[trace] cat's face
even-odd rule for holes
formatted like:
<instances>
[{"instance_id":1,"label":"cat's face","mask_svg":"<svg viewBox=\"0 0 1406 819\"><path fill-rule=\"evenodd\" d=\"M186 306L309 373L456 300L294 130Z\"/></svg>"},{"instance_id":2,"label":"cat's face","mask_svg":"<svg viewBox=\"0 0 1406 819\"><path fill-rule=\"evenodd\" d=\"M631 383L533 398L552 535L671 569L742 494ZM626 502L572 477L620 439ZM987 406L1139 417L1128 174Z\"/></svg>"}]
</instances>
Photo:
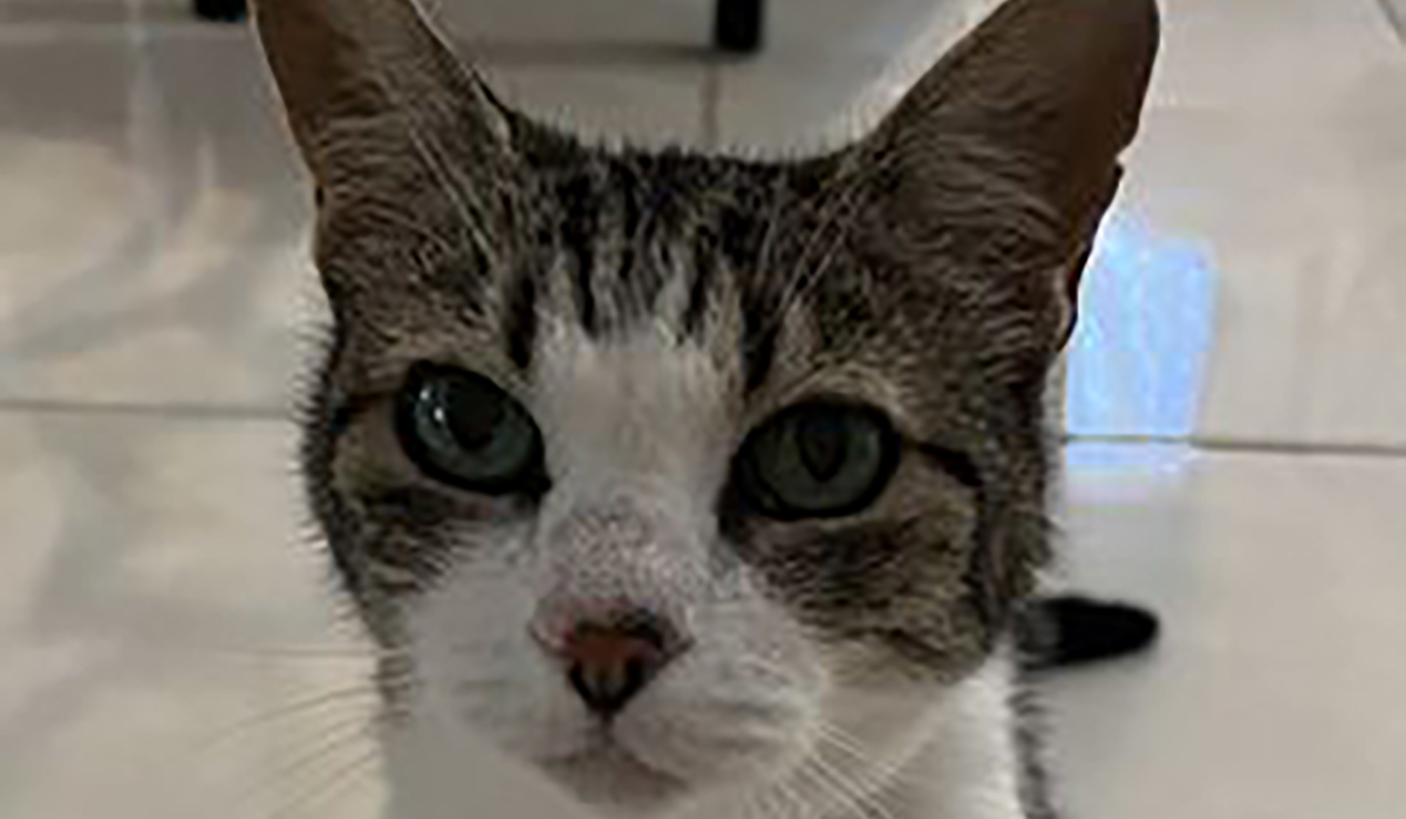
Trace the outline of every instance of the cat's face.
<instances>
[{"instance_id":1,"label":"cat's face","mask_svg":"<svg viewBox=\"0 0 1406 819\"><path fill-rule=\"evenodd\" d=\"M397 692L409 727L419 718L463 723L584 792L668 794L775 775L805 759L830 724L852 734L843 704L849 691L931 698L932 684L958 679L980 661L1044 552L1039 504L1043 469L1036 413L1043 343L1033 324L1002 336L985 298L909 274L905 249L879 240L884 211L860 177L802 196L787 172L679 158L665 161L573 151L546 161L524 140L530 182L505 182L516 215L488 223L501 267L473 252L434 263L372 254L368 244L399 248L394 231L369 222L324 247L330 268L364 264L401 271L397 286L377 286L344 302L323 405L311 422L318 486L348 584L385 646L406 650L415 687ZM413 207L422 229L452 237L457 207ZM569 645L611 628L624 633L587 646ZM998 344L1011 373L982 358ZM859 212L835 212L838 197L865 204ZM589 689L591 674L624 676Z\"/></svg>"},{"instance_id":2,"label":"cat's face","mask_svg":"<svg viewBox=\"0 0 1406 819\"><path fill-rule=\"evenodd\" d=\"M314 0L285 0L258 15L268 50L321 195L317 257L336 316L332 344L306 432L308 485L342 579L386 656L382 671L389 741L429 729L482 737L590 803L655 815L680 805L738 798L854 744L878 766L902 760L949 685L969 675L991 654L1045 554L1041 387L1073 313L1065 297L1117 178L1115 156L1130 137L1147 71L1149 17L1141 3L1017 2L926 81L870 139L824 158L780 164L587 148L502 108L448 53L401 0L346 2L336 14ZM1094 95L1028 87L1030 68L1009 68L1012 48L1077 68L1065 81L1090 86L1113 57L1133 68ZM1060 20L1127 26L1133 45L1096 39L1103 61L1038 42L1033 33ZM1029 105L1006 111L976 91L983 83Z\"/></svg>"}]
</instances>

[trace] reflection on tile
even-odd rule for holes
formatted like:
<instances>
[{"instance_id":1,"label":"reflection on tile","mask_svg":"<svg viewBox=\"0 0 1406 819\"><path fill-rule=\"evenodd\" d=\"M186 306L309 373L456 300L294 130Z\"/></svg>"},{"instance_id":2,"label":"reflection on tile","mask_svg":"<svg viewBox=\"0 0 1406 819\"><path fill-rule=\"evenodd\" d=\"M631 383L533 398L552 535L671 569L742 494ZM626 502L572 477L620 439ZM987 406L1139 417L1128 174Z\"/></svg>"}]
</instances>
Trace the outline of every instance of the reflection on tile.
<instances>
[{"instance_id":1,"label":"reflection on tile","mask_svg":"<svg viewBox=\"0 0 1406 819\"><path fill-rule=\"evenodd\" d=\"M22 819L87 815L99 804L105 816L172 819L215 804L238 806L221 816L266 816L331 769L369 748L352 733L358 715L372 700L352 695L299 709L293 705L364 681L363 648L331 599L320 552L300 533L289 430L282 424L9 413L0 416L0 542L0 666L7 670L0 682L0 815ZM285 776L284 769L334 735L346 742ZM366 785L348 807L375 802L374 785Z\"/></svg>"},{"instance_id":2,"label":"reflection on tile","mask_svg":"<svg viewBox=\"0 0 1406 819\"><path fill-rule=\"evenodd\" d=\"M1406 495L1406 460L1195 454L1168 448L1144 450L1077 447L1070 451L1070 574L1080 588L1148 601L1164 615L1166 630L1161 649L1149 659L1065 677L1054 681L1060 767L1066 770L1071 813L1093 819L1148 815L1164 819L1243 819L1248 816L1311 819L1348 812L1361 817L1394 817L1406 799L1398 762L1406 756L1406 718L1395 704L1406 681L1406 655L1392 649L1406 632L1406 610L1400 603L1399 578L1406 575L1406 553L1401 548L1400 498Z\"/></svg>"},{"instance_id":3,"label":"reflection on tile","mask_svg":"<svg viewBox=\"0 0 1406 819\"><path fill-rule=\"evenodd\" d=\"M191 37L155 29L148 36L10 43L0 53L0 398L268 407L287 407L326 312L308 257L310 215L302 171L290 148L256 48L242 31ZM674 64L641 73L610 66L502 66L490 69L512 100L597 136L623 135L636 141L696 144L700 138L702 66Z\"/></svg>"},{"instance_id":4,"label":"reflection on tile","mask_svg":"<svg viewBox=\"0 0 1406 819\"><path fill-rule=\"evenodd\" d=\"M1123 212L1148 225L1153 234L1190 242L1218 277L1216 331L1198 427L1203 434L1258 440L1406 443L1406 361L1396 352L1406 340L1406 281L1399 273L1406 245L1406 153L1406 66L1406 62L1347 89L1329 105L1296 113L1175 107L1153 109L1146 119L1142 138L1130 157ZM1184 322L1184 304L1153 304L1140 320L1172 332Z\"/></svg>"},{"instance_id":5,"label":"reflection on tile","mask_svg":"<svg viewBox=\"0 0 1406 819\"><path fill-rule=\"evenodd\" d=\"M1103 224L1095 253L1081 281L1080 318L1070 346L1065 429L1072 435L1129 435L1184 437L1197 432L1205 365L1211 350L1219 284L1213 263L1196 239L1160 235L1131 215L1115 212Z\"/></svg>"},{"instance_id":6,"label":"reflection on tile","mask_svg":"<svg viewBox=\"0 0 1406 819\"><path fill-rule=\"evenodd\" d=\"M0 338L0 395L110 401L282 405L303 346L294 327L316 321L322 315L306 262L306 200L251 43L237 34L218 38L156 38L144 46L119 37L100 42L68 41L10 44L0 50Z\"/></svg>"}]
</instances>

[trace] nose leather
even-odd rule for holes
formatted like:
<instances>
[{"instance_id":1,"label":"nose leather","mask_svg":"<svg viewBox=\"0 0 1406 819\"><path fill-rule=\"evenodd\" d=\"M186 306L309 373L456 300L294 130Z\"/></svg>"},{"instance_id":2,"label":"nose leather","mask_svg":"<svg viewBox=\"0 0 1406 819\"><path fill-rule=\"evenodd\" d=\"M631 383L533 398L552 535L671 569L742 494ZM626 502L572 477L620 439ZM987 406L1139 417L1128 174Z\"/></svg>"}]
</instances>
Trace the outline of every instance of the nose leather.
<instances>
[{"instance_id":1,"label":"nose leather","mask_svg":"<svg viewBox=\"0 0 1406 819\"><path fill-rule=\"evenodd\" d=\"M673 624L651 610L643 607L619 606L602 611L599 607L564 622L557 617L558 628L545 634L534 631L538 641L564 670L568 684L590 711L602 717L611 717L625 708L687 645Z\"/></svg>"}]
</instances>

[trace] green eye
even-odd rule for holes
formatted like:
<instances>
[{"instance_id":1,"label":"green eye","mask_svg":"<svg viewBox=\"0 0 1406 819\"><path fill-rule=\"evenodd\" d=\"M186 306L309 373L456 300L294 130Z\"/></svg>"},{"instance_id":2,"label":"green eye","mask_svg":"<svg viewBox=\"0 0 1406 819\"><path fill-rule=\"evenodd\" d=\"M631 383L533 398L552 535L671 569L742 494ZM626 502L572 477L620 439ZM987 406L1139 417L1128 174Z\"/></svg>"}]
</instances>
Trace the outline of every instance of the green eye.
<instances>
[{"instance_id":1,"label":"green eye","mask_svg":"<svg viewBox=\"0 0 1406 819\"><path fill-rule=\"evenodd\" d=\"M435 365L418 365L412 372L400 396L396 424L401 445L411 459L430 476L477 493L496 495L514 493L539 494L544 490L543 449L540 433L526 409L493 382L477 373Z\"/></svg>"},{"instance_id":2,"label":"green eye","mask_svg":"<svg viewBox=\"0 0 1406 819\"><path fill-rule=\"evenodd\" d=\"M745 500L767 516L783 520L850 515L864 508L878 496L893 473L899 450L899 439L885 415L872 408L846 404L812 403L793 407L772 418L750 435L739 453L736 480Z\"/></svg>"}]
</instances>

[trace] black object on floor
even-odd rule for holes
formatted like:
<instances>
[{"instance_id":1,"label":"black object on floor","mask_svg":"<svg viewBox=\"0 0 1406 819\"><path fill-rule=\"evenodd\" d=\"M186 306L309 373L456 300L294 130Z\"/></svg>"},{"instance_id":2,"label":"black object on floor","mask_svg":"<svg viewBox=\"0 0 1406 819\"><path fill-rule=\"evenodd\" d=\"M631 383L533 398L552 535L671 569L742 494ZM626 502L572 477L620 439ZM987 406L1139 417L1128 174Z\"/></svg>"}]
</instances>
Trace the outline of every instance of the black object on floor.
<instances>
[{"instance_id":1,"label":"black object on floor","mask_svg":"<svg viewBox=\"0 0 1406 819\"><path fill-rule=\"evenodd\" d=\"M739 54L754 54L761 46L764 26L765 0L717 0L714 31L714 46L721 51Z\"/></svg>"},{"instance_id":2,"label":"black object on floor","mask_svg":"<svg viewBox=\"0 0 1406 819\"><path fill-rule=\"evenodd\" d=\"M247 0L194 0L194 8L197 15L204 19L219 22L240 22L246 19L248 12Z\"/></svg>"},{"instance_id":3,"label":"black object on floor","mask_svg":"<svg viewBox=\"0 0 1406 819\"><path fill-rule=\"evenodd\" d=\"M1019 630L1027 667L1036 670L1074 667L1127 656L1143 651L1155 642L1161 629L1158 618L1150 611L1129 604L1101 601L1073 595L1041 598L1028 610Z\"/></svg>"}]
</instances>

